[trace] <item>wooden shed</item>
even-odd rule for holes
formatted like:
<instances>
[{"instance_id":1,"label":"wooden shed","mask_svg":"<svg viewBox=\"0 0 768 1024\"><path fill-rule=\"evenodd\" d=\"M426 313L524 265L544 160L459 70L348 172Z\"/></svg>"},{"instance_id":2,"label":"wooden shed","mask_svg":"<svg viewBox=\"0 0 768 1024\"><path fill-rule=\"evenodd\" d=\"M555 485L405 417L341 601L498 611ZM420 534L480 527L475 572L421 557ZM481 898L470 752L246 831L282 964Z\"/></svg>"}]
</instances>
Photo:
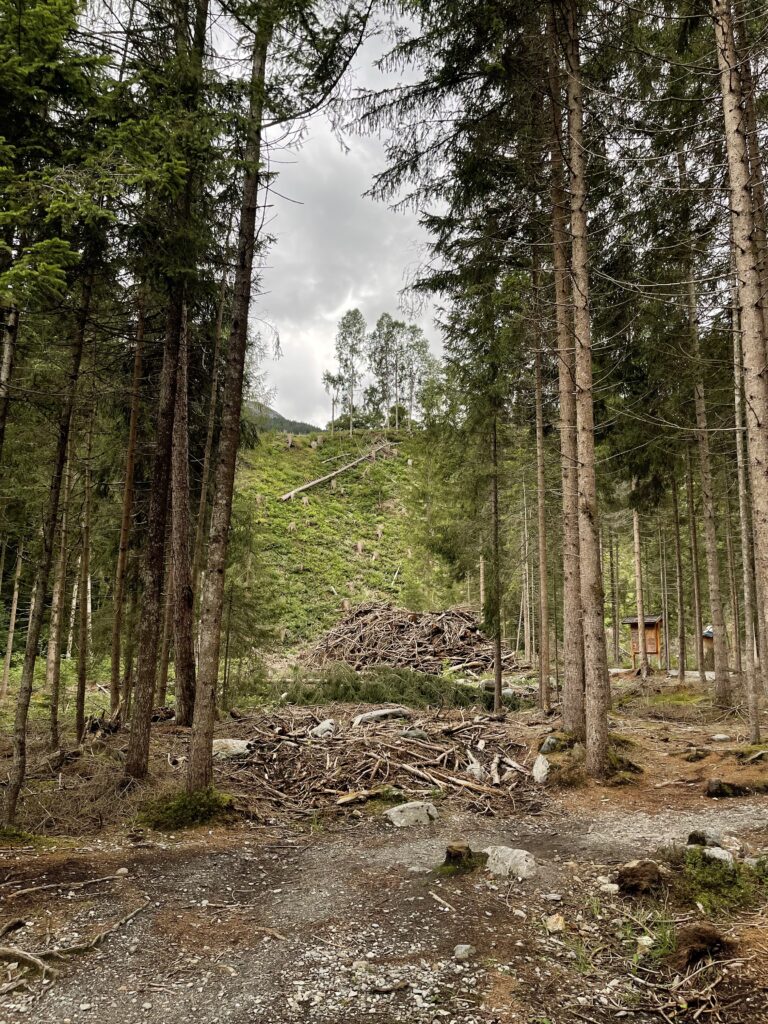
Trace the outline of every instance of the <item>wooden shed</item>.
<instances>
[{"instance_id":1,"label":"wooden shed","mask_svg":"<svg viewBox=\"0 0 768 1024\"><path fill-rule=\"evenodd\" d=\"M650 615L644 617L644 623L646 650L649 659L656 657L659 669L661 667L662 645L662 633L663 615ZM640 653L638 623L638 617L627 617L622 620L622 624L630 626L632 663L633 669L636 668L636 660Z\"/></svg>"},{"instance_id":2,"label":"wooden shed","mask_svg":"<svg viewBox=\"0 0 768 1024\"><path fill-rule=\"evenodd\" d=\"M702 632L702 642L704 665L706 671L714 671L714 633L712 625L708 625Z\"/></svg>"}]
</instances>

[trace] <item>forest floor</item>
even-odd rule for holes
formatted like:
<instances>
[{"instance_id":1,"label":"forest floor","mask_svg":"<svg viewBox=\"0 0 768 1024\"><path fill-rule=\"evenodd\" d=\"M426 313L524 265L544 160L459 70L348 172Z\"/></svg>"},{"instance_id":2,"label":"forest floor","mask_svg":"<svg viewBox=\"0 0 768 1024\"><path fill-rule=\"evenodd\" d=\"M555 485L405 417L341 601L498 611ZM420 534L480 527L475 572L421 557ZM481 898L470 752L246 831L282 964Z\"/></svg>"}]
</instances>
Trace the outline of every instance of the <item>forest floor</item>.
<instances>
[{"instance_id":1,"label":"forest floor","mask_svg":"<svg viewBox=\"0 0 768 1024\"><path fill-rule=\"evenodd\" d=\"M663 680L640 694L633 679L618 684L611 728L632 742L622 747L641 770L628 785L526 786L504 813L478 813L452 794L437 802L440 818L429 826L395 829L374 804L350 809L329 802L328 813L302 820L281 813L167 834L117 821L79 836L52 834L44 840L23 837L0 853L0 922L23 922L0 942L40 955L54 947L80 946L114 926L95 948L44 961L56 974L22 973L6 960L8 989L0 998L0 1024L22 1021L199 1024L254 1022L394 1022L463 1024L696 1021L735 1024L768 1021L768 886L741 879L732 891L707 888L712 880L690 873L680 889L680 858L660 849L684 845L691 830L711 830L748 856L768 852L768 796L757 793L768 777L767 762L747 745L739 715L721 716L695 688ZM537 874L524 881L492 877L484 868L453 876L436 870L452 842L468 843L474 851L497 845L526 849L536 858ZM668 884L653 896L616 895L609 880L624 862L645 856L669 860ZM675 933L706 917L733 945L688 969L677 960ZM516 756L530 765L542 739L557 725L531 709L509 714L503 725ZM173 772L168 755L180 731L161 724L154 729L155 765ZM703 792L712 777L737 783L752 791L735 799L713 800ZM220 722L218 735L245 734L247 723Z\"/></svg>"}]
</instances>

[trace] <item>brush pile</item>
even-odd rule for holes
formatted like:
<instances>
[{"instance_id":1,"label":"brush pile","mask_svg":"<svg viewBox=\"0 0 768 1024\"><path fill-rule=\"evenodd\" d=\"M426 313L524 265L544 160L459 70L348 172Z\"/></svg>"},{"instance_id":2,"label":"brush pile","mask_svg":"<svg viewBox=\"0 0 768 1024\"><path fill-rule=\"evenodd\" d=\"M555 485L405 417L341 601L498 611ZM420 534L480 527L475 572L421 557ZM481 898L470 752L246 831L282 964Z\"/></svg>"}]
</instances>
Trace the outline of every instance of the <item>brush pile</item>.
<instances>
[{"instance_id":1,"label":"brush pile","mask_svg":"<svg viewBox=\"0 0 768 1024\"><path fill-rule=\"evenodd\" d=\"M372 800L414 799L439 792L456 797L463 806L486 814L511 813L519 802L536 800L528 764L529 748L511 739L508 725L481 714L466 718L458 712L416 714L406 709L393 709L399 717L359 721L355 714L360 708L347 705L324 705L320 710L335 717L323 719L311 708L293 708L232 722L232 735L248 741L240 756L216 759L216 784L235 796L239 807L257 820L313 815L324 809L336 811Z\"/></svg>"},{"instance_id":2,"label":"brush pile","mask_svg":"<svg viewBox=\"0 0 768 1024\"><path fill-rule=\"evenodd\" d=\"M371 603L358 606L352 610L315 645L308 657L313 664L322 665L331 662L342 662L357 670L375 666L409 669L423 673L439 675L446 671L480 675L493 669L493 641L483 633L474 615L466 610L418 613L396 608L387 604ZM514 652L503 648L502 661L505 672L519 668Z\"/></svg>"}]
</instances>

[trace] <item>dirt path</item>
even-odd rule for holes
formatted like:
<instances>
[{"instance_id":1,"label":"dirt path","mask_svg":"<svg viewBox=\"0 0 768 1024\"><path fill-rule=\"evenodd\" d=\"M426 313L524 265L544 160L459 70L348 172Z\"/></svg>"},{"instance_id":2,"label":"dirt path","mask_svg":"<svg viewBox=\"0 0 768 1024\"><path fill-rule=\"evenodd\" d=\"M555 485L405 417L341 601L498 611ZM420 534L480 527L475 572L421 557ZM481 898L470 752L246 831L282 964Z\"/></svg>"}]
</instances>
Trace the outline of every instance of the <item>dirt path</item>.
<instances>
[{"instance_id":1,"label":"dirt path","mask_svg":"<svg viewBox=\"0 0 768 1024\"><path fill-rule=\"evenodd\" d=\"M127 866L128 877L80 890L52 890L6 902L4 913L30 922L11 940L31 949L43 948L47 935L64 944L82 940L149 900L135 920L111 935L99 949L55 964L61 974L51 983L9 993L0 1001L0 1024L101 1021L111 1024L238 1024L248 1022L406 1022L410 1024L615 1021L626 978L584 960L583 941L591 929L617 929L619 899L601 894L598 879L614 864L650 852L669 840L683 841L693 827L729 832L756 849L768 846L768 798L721 803L689 799L686 809L617 807L594 791L588 799L567 794L548 801L541 815L520 820L483 819L445 809L434 827L394 830L379 818L350 819L315 835L240 826L139 848L120 837L79 850L3 857L3 880L34 877L36 884L97 877ZM538 863L538 877L522 883L495 880L480 872L452 878L434 874L448 843L457 839L473 846L507 845L531 850ZM744 1004L744 1021L768 1020L758 990ZM542 922L556 911L563 914L567 932L549 935ZM457 944L471 944L477 950L464 962L453 957ZM632 1022L658 1021L660 1016L637 1010L630 1015ZM583 914L587 902L594 912L588 922Z\"/></svg>"}]
</instances>

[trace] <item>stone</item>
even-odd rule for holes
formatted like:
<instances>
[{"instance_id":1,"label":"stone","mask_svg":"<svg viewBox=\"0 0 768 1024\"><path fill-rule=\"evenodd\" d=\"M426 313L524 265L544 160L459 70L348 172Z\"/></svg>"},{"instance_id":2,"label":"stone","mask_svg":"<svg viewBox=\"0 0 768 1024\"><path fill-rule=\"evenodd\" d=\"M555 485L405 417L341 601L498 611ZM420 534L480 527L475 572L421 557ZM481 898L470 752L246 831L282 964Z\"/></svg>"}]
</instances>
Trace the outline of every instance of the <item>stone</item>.
<instances>
[{"instance_id":1,"label":"stone","mask_svg":"<svg viewBox=\"0 0 768 1024\"><path fill-rule=\"evenodd\" d=\"M717 847L703 847L705 848L695 847L699 849L704 857L709 860L721 862L730 866L734 865L734 856L730 851Z\"/></svg>"},{"instance_id":2,"label":"stone","mask_svg":"<svg viewBox=\"0 0 768 1024\"><path fill-rule=\"evenodd\" d=\"M401 731L400 736L404 738L422 740L429 740L429 735L425 730L417 727L410 727Z\"/></svg>"},{"instance_id":3,"label":"stone","mask_svg":"<svg viewBox=\"0 0 768 1024\"><path fill-rule=\"evenodd\" d=\"M326 719L310 730L310 737L321 739L328 738L334 735L336 728L336 722L332 719Z\"/></svg>"},{"instance_id":4,"label":"stone","mask_svg":"<svg viewBox=\"0 0 768 1024\"><path fill-rule=\"evenodd\" d=\"M393 718L399 718L408 719L412 717L412 712L406 708L400 707L384 708L362 713L356 716L353 720L352 725L357 728L362 725L371 724Z\"/></svg>"},{"instance_id":5,"label":"stone","mask_svg":"<svg viewBox=\"0 0 768 1024\"><path fill-rule=\"evenodd\" d=\"M560 741L556 735L548 735L541 745L539 751L540 754L544 755L556 752L560 748L561 744Z\"/></svg>"},{"instance_id":6,"label":"stone","mask_svg":"<svg viewBox=\"0 0 768 1024\"><path fill-rule=\"evenodd\" d=\"M706 830L694 830L689 835L687 841L687 846L720 847L722 844L722 838L720 834L711 832Z\"/></svg>"},{"instance_id":7,"label":"stone","mask_svg":"<svg viewBox=\"0 0 768 1024\"><path fill-rule=\"evenodd\" d=\"M546 929L549 934L555 934L563 932L565 929L565 920L562 914L553 914L545 918L545 925Z\"/></svg>"},{"instance_id":8,"label":"stone","mask_svg":"<svg viewBox=\"0 0 768 1024\"><path fill-rule=\"evenodd\" d=\"M428 825L437 820L439 816L434 804L428 801L415 801L394 806L383 813L395 827L407 827L423 825Z\"/></svg>"},{"instance_id":9,"label":"stone","mask_svg":"<svg viewBox=\"0 0 768 1024\"><path fill-rule=\"evenodd\" d=\"M467 961L472 955L476 953L476 948L469 944L457 944L454 949L454 958L458 961Z\"/></svg>"},{"instance_id":10,"label":"stone","mask_svg":"<svg viewBox=\"0 0 768 1024\"><path fill-rule=\"evenodd\" d=\"M708 780L705 791L705 795L710 798L716 799L721 798L733 798L746 795L750 792L749 788L739 784L713 778Z\"/></svg>"},{"instance_id":11,"label":"stone","mask_svg":"<svg viewBox=\"0 0 768 1024\"><path fill-rule=\"evenodd\" d=\"M542 785L547 779L550 769L550 762L543 754L539 754L535 759L532 770L532 774L535 782Z\"/></svg>"},{"instance_id":12,"label":"stone","mask_svg":"<svg viewBox=\"0 0 768 1024\"><path fill-rule=\"evenodd\" d=\"M247 740L232 738L223 738L219 739L214 739L212 744L213 754L213 758L221 760L234 759L247 756L252 750L251 742Z\"/></svg>"},{"instance_id":13,"label":"stone","mask_svg":"<svg viewBox=\"0 0 768 1024\"><path fill-rule=\"evenodd\" d=\"M732 738L727 734L719 733L712 736L711 739L714 742L729 742Z\"/></svg>"},{"instance_id":14,"label":"stone","mask_svg":"<svg viewBox=\"0 0 768 1024\"><path fill-rule=\"evenodd\" d=\"M622 866L617 873L617 880L620 892L630 895L644 895L658 890L663 884L663 878L658 864L650 860L635 860Z\"/></svg>"},{"instance_id":15,"label":"stone","mask_svg":"<svg viewBox=\"0 0 768 1024\"><path fill-rule=\"evenodd\" d=\"M127 876L129 873L129 869L126 867L119 867L115 872L115 876Z\"/></svg>"},{"instance_id":16,"label":"stone","mask_svg":"<svg viewBox=\"0 0 768 1024\"><path fill-rule=\"evenodd\" d=\"M601 892L607 895L617 895L620 891L620 886L616 883L607 882L600 885L600 892Z\"/></svg>"},{"instance_id":17,"label":"stone","mask_svg":"<svg viewBox=\"0 0 768 1024\"><path fill-rule=\"evenodd\" d=\"M488 854L487 869L494 877L526 879L534 877L538 871L534 857L528 851L504 846L490 846L484 852Z\"/></svg>"}]
</instances>

